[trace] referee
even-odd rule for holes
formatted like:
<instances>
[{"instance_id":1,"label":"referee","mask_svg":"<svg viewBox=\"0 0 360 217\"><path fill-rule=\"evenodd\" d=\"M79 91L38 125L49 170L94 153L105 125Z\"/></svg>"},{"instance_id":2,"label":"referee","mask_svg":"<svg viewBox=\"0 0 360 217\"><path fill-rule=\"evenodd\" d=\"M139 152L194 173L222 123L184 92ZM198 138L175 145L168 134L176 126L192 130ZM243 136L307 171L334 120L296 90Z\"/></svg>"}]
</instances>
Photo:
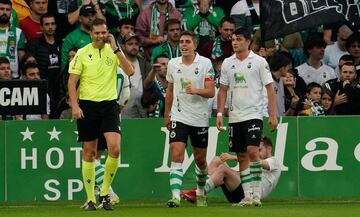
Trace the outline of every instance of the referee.
<instances>
[{"instance_id":1,"label":"referee","mask_svg":"<svg viewBox=\"0 0 360 217\"><path fill-rule=\"evenodd\" d=\"M113 35L109 34L105 20L99 19L95 19L90 29L90 35L93 42L78 50L77 54L71 62L69 68L69 75L68 86L71 108L72 106L72 118L77 119L78 141L83 143L83 151L82 170L83 180L87 196L87 205L84 210L96 210L96 201L94 192L95 180L95 160L98 136L103 134L106 140L109 154L105 163L105 173L104 182L100 194L100 203L105 210L112 210L109 194L109 188L117 170L119 159L120 146L119 115L120 111L119 106L116 101L117 97L117 69L118 64L129 77L134 73L134 69L121 50L117 46ZM76 85L80 80L80 93L78 94L76 90Z\"/></svg>"}]
</instances>

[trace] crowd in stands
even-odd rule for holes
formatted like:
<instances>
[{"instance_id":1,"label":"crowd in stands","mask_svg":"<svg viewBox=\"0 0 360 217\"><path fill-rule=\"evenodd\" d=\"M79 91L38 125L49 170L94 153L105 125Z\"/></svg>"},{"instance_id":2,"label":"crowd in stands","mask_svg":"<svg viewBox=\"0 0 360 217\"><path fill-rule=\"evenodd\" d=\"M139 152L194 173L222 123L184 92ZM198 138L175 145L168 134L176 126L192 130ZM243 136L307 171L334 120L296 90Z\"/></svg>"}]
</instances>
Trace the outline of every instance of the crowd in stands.
<instances>
[{"instance_id":1,"label":"crowd in stands","mask_svg":"<svg viewBox=\"0 0 360 217\"><path fill-rule=\"evenodd\" d=\"M343 23L318 26L267 41L261 41L259 0L92 0L0 0L0 80L21 79L46 79L48 84L48 110L47 114L29 116L21 114L13 116L1 115L1 120L18 119L56 119L70 115L61 115L63 111L69 113L67 85L69 63L79 49L91 42L90 27L93 21L97 18L106 20L109 30L116 38L118 44L135 69L135 74L128 78L130 90L130 98L122 110L122 118L163 117L166 86L167 62L172 58L182 56L179 47L180 31L191 30L198 36L197 53L212 60L217 79L221 74L221 65L224 59L233 55L231 37L236 28L245 27L251 32L253 37L250 49L267 60L274 80L277 102L278 116L360 115L360 35L358 29L351 28ZM209 100L209 115L216 116L216 93L215 97ZM264 115L267 116L267 108L264 108Z\"/></svg>"}]
</instances>

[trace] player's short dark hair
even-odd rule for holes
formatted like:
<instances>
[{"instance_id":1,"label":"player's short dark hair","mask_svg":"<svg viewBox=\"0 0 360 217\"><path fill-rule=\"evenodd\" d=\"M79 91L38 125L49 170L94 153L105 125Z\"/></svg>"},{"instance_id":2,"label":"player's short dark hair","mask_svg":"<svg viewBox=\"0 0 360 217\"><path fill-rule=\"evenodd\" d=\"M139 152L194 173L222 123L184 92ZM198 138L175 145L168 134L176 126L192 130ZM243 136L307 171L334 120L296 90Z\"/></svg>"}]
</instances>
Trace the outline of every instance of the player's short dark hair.
<instances>
[{"instance_id":1,"label":"player's short dark hair","mask_svg":"<svg viewBox=\"0 0 360 217\"><path fill-rule=\"evenodd\" d=\"M10 64L10 62L8 58L6 57L0 57L0 64L5 64L3 63L7 64Z\"/></svg>"},{"instance_id":2,"label":"player's short dark hair","mask_svg":"<svg viewBox=\"0 0 360 217\"><path fill-rule=\"evenodd\" d=\"M180 37L186 35L191 37L195 45L197 45L197 37L194 32L187 30L186 31L182 31Z\"/></svg>"},{"instance_id":3,"label":"player's short dark hair","mask_svg":"<svg viewBox=\"0 0 360 217\"><path fill-rule=\"evenodd\" d=\"M53 14L49 13L47 13L43 14L40 18L40 25L42 26L44 22L45 17L46 18L50 18L53 17L55 20L55 16Z\"/></svg>"},{"instance_id":4,"label":"player's short dark hair","mask_svg":"<svg viewBox=\"0 0 360 217\"><path fill-rule=\"evenodd\" d=\"M9 0L0 0L0 3L3 4L11 5L12 7L12 2Z\"/></svg>"},{"instance_id":5,"label":"player's short dark hair","mask_svg":"<svg viewBox=\"0 0 360 217\"><path fill-rule=\"evenodd\" d=\"M26 75L26 73L28 69L38 68L38 64L30 62L31 63L27 63L23 66L22 71L22 73L25 77Z\"/></svg>"},{"instance_id":6,"label":"player's short dark hair","mask_svg":"<svg viewBox=\"0 0 360 217\"><path fill-rule=\"evenodd\" d=\"M226 22L228 22L235 25L235 22L233 18L229 16L226 16L221 19L219 27L223 27L221 26Z\"/></svg>"},{"instance_id":7,"label":"player's short dark hair","mask_svg":"<svg viewBox=\"0 0 360 217\"><path fill-rule=\"evenodd\" d=\"M266 136L262 136L261 138L261 142L263 142L263 145L266 147L273 147L273 144L270 138Z\"/></svg>"},{"instance_id":8,"label":"player's short dark hair","mask_svg":"<svg viewBox=\"0 0 360 217\"><path fill-rule=\"evenodd\" d=\"M159 95L158 94L155 89L154 85L151 86L151 87L143 91L143 93L141 99L141 104L144 108L148 108L152 105L155 105L160 99Z\"/></svg>"},{"instance_id":9,"label":"player's short dark hair","mask_svg":"<svg viewBox=\"0 0 360 217\"><path fill-rule=\"evenodd\" d=\"M239 27L241 28L237 28L234 32L233 34L237 36L243 36L245 39L250 40L252 39L251 34L248 30L249 29L247 29L243 27Z\"/></svg>"},{"instance_id":10,"label":"player's short dark hair","mask_svg":"<svg viewBox=\"0 0 360 217\"><path fill-rule=\"evenodd\" d=\"M121 19L118 23L118 27L120 28L124 25L130 25L134 27L135 27L134 21L132 19L128 18L125 18Z\"/></svg>"},{"instance_id":11,"label":"player's short dark hair","mask_svg":"<svg viewBox=\"0 0 360 217\"><path fill-rule=\"evenodd\" d=\"M306 93L310 93L314 88L320 88L322 92L322 86L319 84L315 82L312 82L308 84L306 88Z\"/></svg>"},{"instance_id":12,"label":"player's short dark hair","mask_svg":"<svg viewBox=\"0 0 360 217\"><path fill-rule=\"evenodd\" d=\"M98 18L96 18L93 22L90 28L91 32L92 31L94 26L105 25L107 25L106 20Z\"/></svg>"},{"instance_id":13,"label":"player's short dark hair","mask_svg":"<svg viewBox=\"0 0 360 217\"><path fill-rule=\"evenodd\" d=\"M168 27L171 25L178 24L181 29L181 22L177 19L171 18L173 19L170 19L166 21L165 20L164 27L164 32L167 32L168 31Z\"/></svg>"}]
</instances>

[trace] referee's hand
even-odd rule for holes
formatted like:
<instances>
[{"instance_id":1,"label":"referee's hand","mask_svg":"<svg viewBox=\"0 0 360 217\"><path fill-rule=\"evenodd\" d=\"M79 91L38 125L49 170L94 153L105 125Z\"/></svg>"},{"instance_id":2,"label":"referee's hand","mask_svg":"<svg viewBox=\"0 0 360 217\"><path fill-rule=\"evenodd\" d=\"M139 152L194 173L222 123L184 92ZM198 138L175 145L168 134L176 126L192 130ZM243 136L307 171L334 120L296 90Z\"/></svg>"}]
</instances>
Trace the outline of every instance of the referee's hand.
<instances>
[{"instance_id":1,"label":"referee's hand","mask_svg":"<svg viewBox=\"0 0 360 217\"><path fill-rule=\"evenodd\" d=\"M83 112L79 106L74 106L72 109L72 118L75 119L80 119L84 117Z\"/></svg>"}]
</instances>

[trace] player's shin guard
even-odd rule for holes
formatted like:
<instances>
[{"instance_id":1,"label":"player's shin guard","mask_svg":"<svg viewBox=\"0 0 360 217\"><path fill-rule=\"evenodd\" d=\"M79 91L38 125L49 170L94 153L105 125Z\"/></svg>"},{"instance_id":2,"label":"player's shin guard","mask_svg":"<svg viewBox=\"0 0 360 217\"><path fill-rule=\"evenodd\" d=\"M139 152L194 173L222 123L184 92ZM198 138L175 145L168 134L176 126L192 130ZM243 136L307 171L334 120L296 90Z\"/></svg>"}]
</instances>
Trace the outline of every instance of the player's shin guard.
<instances>
[{"instance_id":1,"label":"player's shin guard","mask_svg":"<svg viewBox=\"0 0 360 217\"><path fill-rule=\"evenodd\" d=\"M171 162L170 175L170 187L172 194L172 198L175 199L180 200L180 194L182 183L183 174L182 163Z\"/></svg>"},{"instance_id":2,"label":"player's shin guard","mask_svg":"<svg viewBox=\"0 0 360 217\"><path fill-rule=\"evenodd\" d=\"M119 157L115 158L113 158L110 156L108 156L106 161L105 164L104 181L101 189L100 196L104 196L109 194L109 189L112 182L114 178L118 168L119 161Z\"/></svg>"},{"instance_id":3,"label":"player's shin guard","mask_svg":"<svg viewBox=\"0 0 360 217\"><path fill-rule=\"evenodd\" d=\"M205 195L205 187L208 171L207 173L207 168L203 169L205 170L201 170L196 164L195 169L196 176L197 190L197 195Z\"/></svg>"},{"instance_id":4,"label":"player's shin guard","mask_svg":"<svg viewBox=\"0 0 360 217\"><path fill-rule=\"evenodd\" d=\"M240 172L241 185L242 185L244 193L245 198L250 199L252 198L252 189L251 187L252 177L250 173L250 169L248 168Z\"/></svg>"},{"instance_id":5,"label":"player's shin guard","mask_svg":"<svg viewBox=\"0 0 360 217\"><path fill-rule=\"evenodd\" d=\"M91 201L94 203L96 203L95 195L94 191L95 183L95 163L93 162L88 162L83 160L82 163L82 171L83 181L87 196L87 200L88 202Z\"/></svg>"},{"instance_id":6,"label":"player's shin guard","mask_svg":"<svg viewBox=\"0 0 360 217\"><path fill-rule=\"evenodd\" d=\"M250 171L253 181L252 180L251 185L253 192L253 197L259 200L260 200L261 196L261 179L262 169L261 162L259 161L255 162L250 162Z\"/></svg>"}]
</instances>

